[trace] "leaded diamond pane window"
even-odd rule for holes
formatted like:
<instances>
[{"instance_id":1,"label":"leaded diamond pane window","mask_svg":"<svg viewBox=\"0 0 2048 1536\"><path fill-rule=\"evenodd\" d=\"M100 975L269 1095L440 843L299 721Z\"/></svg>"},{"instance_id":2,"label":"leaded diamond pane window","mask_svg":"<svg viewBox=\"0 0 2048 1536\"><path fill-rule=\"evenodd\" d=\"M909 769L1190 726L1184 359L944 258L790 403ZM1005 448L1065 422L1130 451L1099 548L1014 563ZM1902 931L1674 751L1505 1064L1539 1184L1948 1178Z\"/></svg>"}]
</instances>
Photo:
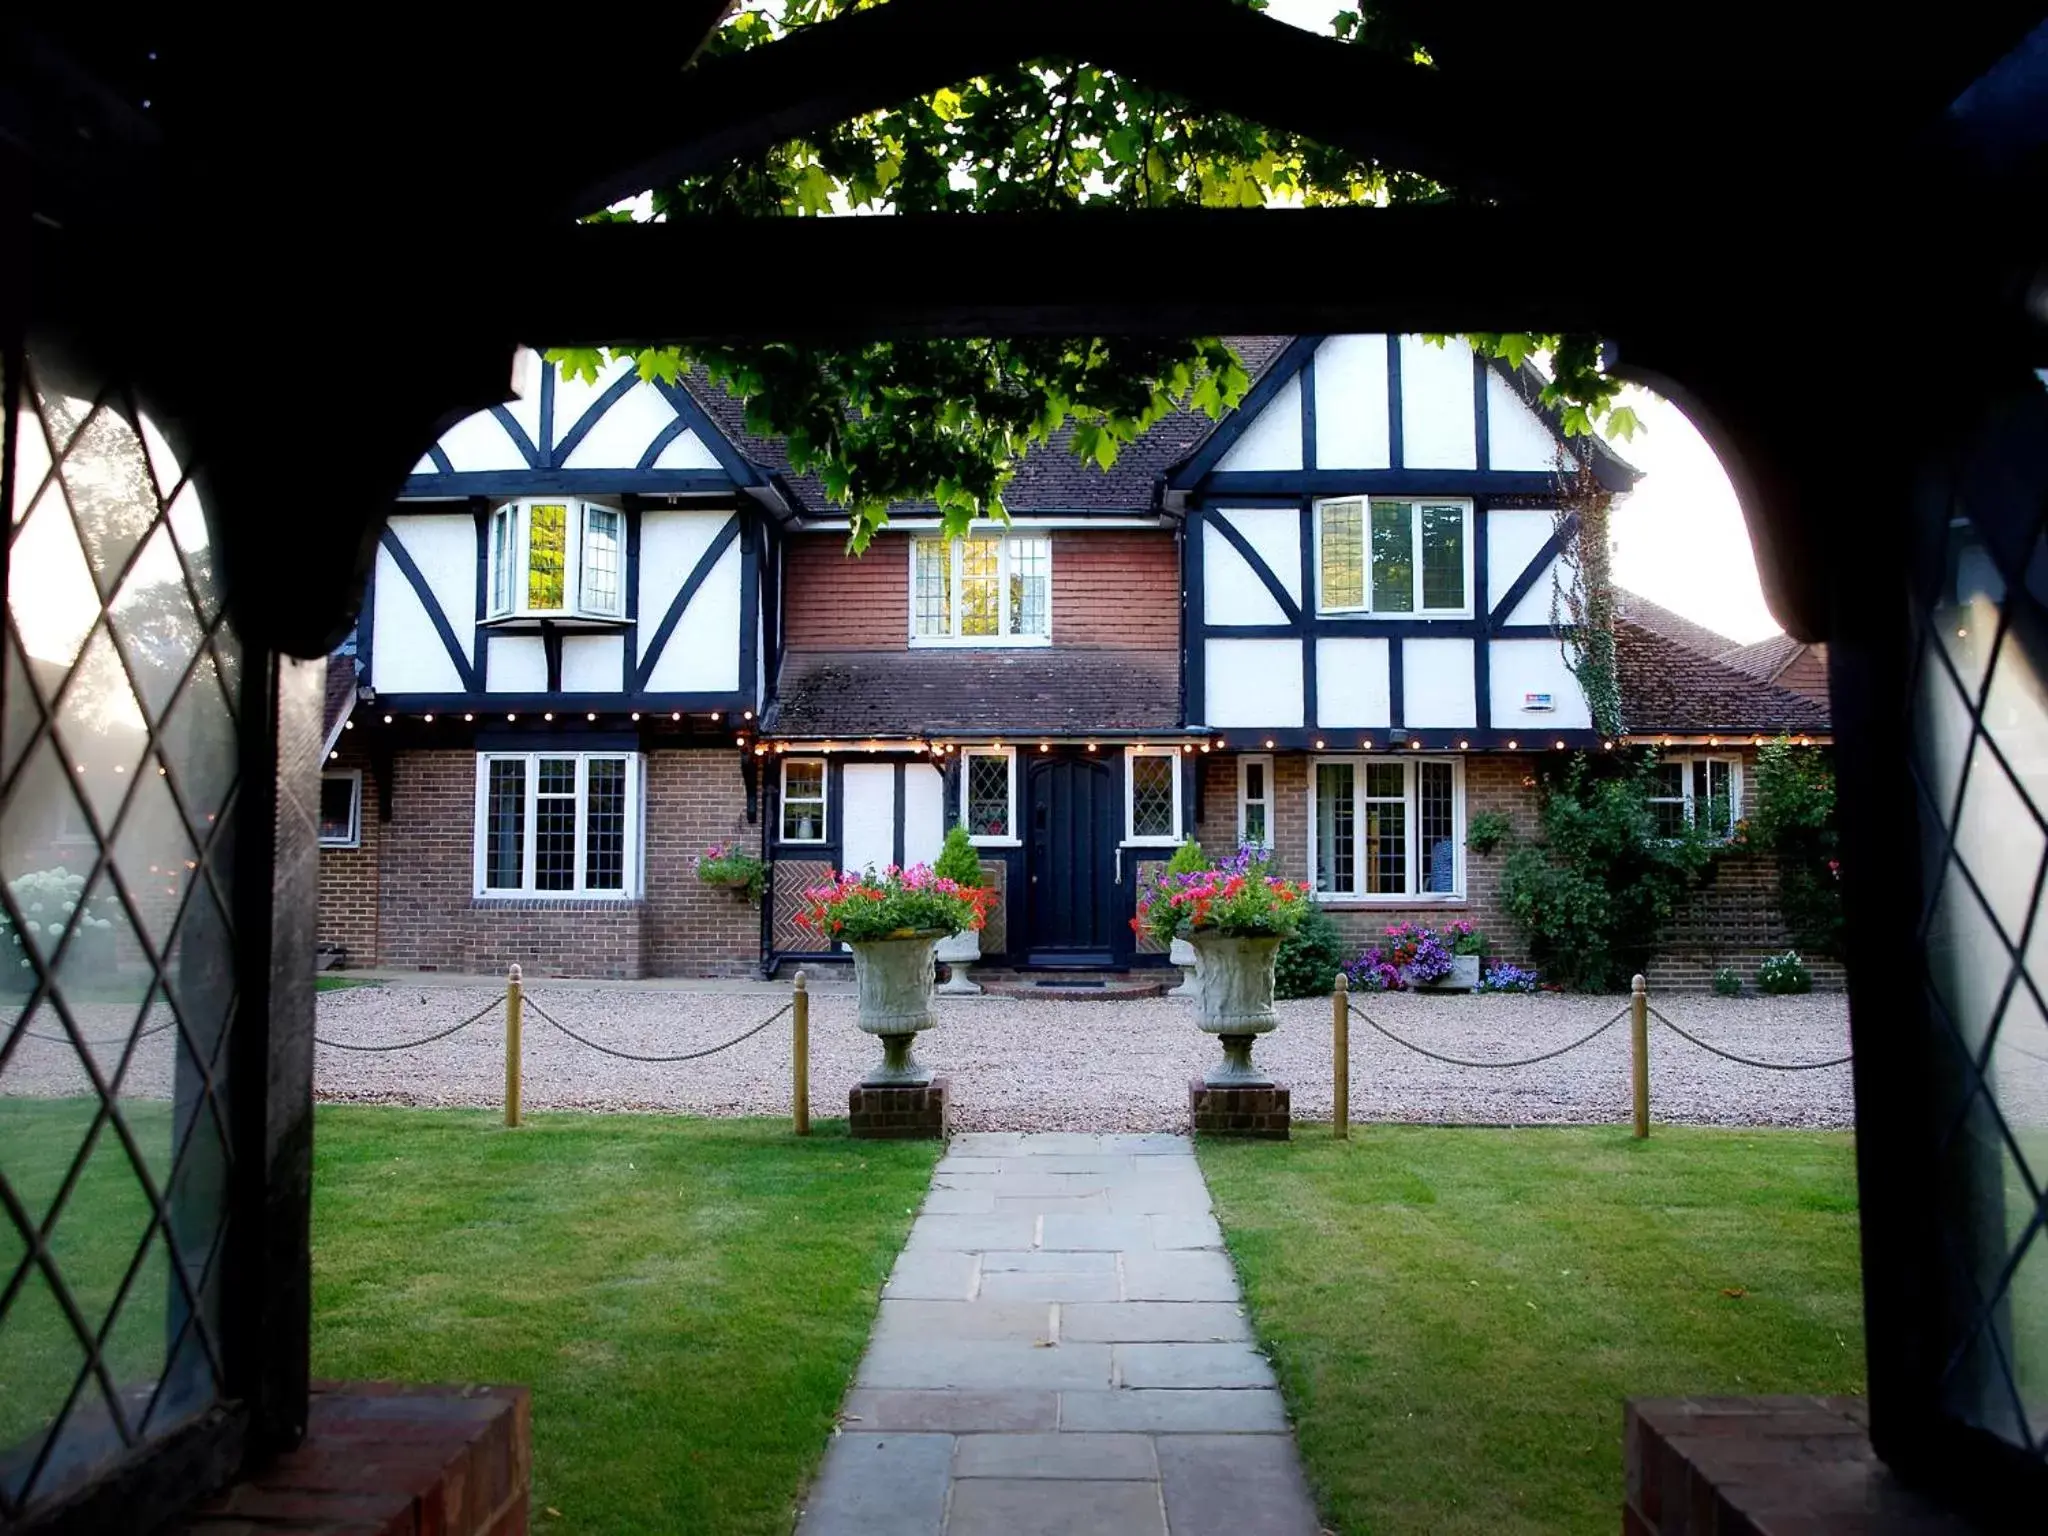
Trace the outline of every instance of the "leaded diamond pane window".
<instances>
[{"instance_id":1,"label":"leaded diamond pane window","mask_svg":"<svg viewBox=\"0 0 2048 1536\"><path fill-rule=\"evenodd\" d=\"M969 752L966 756L966 823L970 836L977 839L1003 840L1015 836L1011 801L1012 757L1006 752Z\"/></svg>"},{"instance_id":2,"label":"leaded diamond pane window","mask_svg":"<svg viewBox=\"0 0 2048 1536\"><path fill-rule=\"evenodd\" d=\"M1129 835L1133 840L1171 840L1178 834L1176 784L1179 754L1171 750L1137 750L1129 755L1130 810Z\"/></svg>"},{"instance_id":3,"label":"leaded diamond pane window","mask_svg":"<svg viewBox=\"0 0 2048 1536\"><path fill-rule=\"evenodd\" d=\"M67 381L41 362L8 383L14 480L5 635L5 715L0 717L0 1193L0 1525L41 1509L210 1408L222 1395L220 1285L230 1166L224 1054L235 1025L232 854L237 789L239 648L223 615L203 508L169 444L123 392Z\"/></svg>"}]
</instances>

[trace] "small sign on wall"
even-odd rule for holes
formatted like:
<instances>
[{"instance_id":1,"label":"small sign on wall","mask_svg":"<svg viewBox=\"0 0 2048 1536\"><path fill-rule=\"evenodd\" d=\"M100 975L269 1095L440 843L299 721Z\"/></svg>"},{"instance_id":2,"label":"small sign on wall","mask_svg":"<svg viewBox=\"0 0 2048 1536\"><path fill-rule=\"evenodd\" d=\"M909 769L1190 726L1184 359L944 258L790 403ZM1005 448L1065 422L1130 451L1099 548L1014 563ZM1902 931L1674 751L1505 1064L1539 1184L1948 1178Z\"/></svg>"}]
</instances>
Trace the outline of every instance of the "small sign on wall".
<instances>
[{"instance_id":1,"label":"small sign on wall","mask_svg":"<svg viewBox=\"0 0 2048 1536\"><path fill-rule=\"evenodd\" d=\"M1555 707L1554 695L1549 692L1525 692L1523 706L1524 712L1554 712Z\"/></svg>"}]
</instances>

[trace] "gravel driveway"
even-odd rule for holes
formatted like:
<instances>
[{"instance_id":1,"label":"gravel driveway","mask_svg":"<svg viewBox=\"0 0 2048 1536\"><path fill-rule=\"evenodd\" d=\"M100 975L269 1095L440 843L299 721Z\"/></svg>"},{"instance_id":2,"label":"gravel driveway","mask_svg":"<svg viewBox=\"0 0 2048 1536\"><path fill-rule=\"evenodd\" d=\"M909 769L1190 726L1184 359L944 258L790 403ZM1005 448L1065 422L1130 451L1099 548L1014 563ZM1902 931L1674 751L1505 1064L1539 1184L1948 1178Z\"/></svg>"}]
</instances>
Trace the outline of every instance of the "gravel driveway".
<instances>
[{"instance_id":1,"label":"gravel driveway","mask_svg":"<svg viewBox=\"0 0 2048 1536\"><path fill-rule=\"evenodd\" d=\"M962 1129L1184 1129L1187 1085L1218 1053L1192 1026L1190 1005L1174 999L1111 1002L940 998L941 1026L921 1039L920 1058L952 1078L956 1121ZM1537 1067L1491 1071L1449 1066L1415 1055L1353 1021L1352 1112L1355 1119L1509 1124L1617 1122L1629 1113L1626 1021L1585 1046ZM787 1113L790 1105L789 1036L784 1021L726 1052L692 1064L652 1065L616 1060L574 1043L529 1012L524 1051L525 1104L533 1108L676 1110L718 1115ZM1666 1122L1840 1127L1852 1120L1848 1068L1792 1073L1755 1071L1713 1058L1653 1025L1653 1115ZM531 997L568 1026L611 1047L646 1054L679 1053L718 1043L762 1019L788 996L768 988L722 993L533 984ZM1446 998L1393 995L1367 999L1368 1010L1390 1029L1443 1054L1480 1059L1525 1057L1570 1041L1619 1011L1627 999L1547 996ZM496 1106L503 1091L503 1015L497 1012L447 1041L382 1056L322 1048L317 1055L317 1089L324 1100ZM1695 1033L1737 1053L1774 1061L1825 1060L1847 1052L1847 1005L1840 995L1766 999L1669 998L1666 1011ZM490 991L393 984L321 994L320 1035L371 1044L426 1036L490 1002ZM1254 1057L1293 1089L1296 1116L1327 1119L1331 1109L1330 1006L1324 999L1281 1003L1282 1027L1259 1044ZM851 992L819 988L811 1002L813 1112L842 1114L846 1094L879 1050L854 1028Z\"/></svg>"}]
</instances>

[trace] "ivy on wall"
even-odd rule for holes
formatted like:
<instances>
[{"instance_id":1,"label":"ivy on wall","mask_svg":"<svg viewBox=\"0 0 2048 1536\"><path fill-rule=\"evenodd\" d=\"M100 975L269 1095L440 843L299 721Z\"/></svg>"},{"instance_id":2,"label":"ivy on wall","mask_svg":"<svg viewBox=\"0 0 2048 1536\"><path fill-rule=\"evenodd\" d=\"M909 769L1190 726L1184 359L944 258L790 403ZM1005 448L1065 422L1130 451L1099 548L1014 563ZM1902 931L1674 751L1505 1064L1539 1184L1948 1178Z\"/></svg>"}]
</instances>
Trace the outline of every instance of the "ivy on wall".
<instances>
[{"instance_id":1,"label":"ivy on wall","mask_svg":"<svg viewBox=\"0 0 2048 1536\"><path fill-rule=\"evenodd\" d=\"M1823 750L1798 746L1783 737L1760 748L1755 773L1755 808L1747 826L1749 843L1777 856L1780 907L1796 948L1840 959L1844 924L1835 815L1835 782L1831 763Z\"/></svg>"},{"instance_id":2,"label":"ivy on wall","mask_svg":"<svg viewBox=\"0 0 2048 1536\"><path fill-rule=\"evenodd\" d=\"M1592 470L1590 453L1581 451L1575 467L1568 466L1562 447L1557 458L1559 487L1556 527L1560 542L1559 572L1554 582L1551 622L1559 634L1563 660L1586 696L1594 728L1610 738L1623 734L1624 726L1616 660L1615 599L1611 568L1610 494L1600 485Z\"/></svg>"}]
</instances>

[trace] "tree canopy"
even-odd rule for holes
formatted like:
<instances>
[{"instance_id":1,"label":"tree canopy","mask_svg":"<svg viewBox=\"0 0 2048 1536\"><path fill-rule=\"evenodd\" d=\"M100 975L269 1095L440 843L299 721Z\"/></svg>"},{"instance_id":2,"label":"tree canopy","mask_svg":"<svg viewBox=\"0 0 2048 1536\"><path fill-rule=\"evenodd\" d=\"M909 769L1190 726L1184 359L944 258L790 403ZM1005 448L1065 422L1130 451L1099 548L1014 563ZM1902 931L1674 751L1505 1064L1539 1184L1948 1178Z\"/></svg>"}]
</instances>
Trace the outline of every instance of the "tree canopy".
<instances>
[{"instance_id":1,"label":"tree canopy","mask_svg":"<svg viewBox=\"0 0 2048 1536\"><path fill-rule=\"evenodd\" d=\"M1195 206L1352 205L1457 201L1457 189L1260 124L1209 111L1078 60L1040 60L960 83L680 183L651 189L646 208L594 212L592 219L621 221L670 213L811 216L851 213L985 213L1098 205L1130 210ZM817 475L829 499L847 509L857 550L886 520L890 503L935 503L953 533L978 517L1003 516L1002 491L1025 452L1070 427L1070 451L1106 470L1125 446L1168 414L1191 409L1216 418L1240 401L1251 381L1227 342L1213 336L1171 340L1125 337L880 340L857 346L646 347L630 351L642 376L673 381L694 366L744 402L750 431L782 438L796 470ZM1560 407L1566 433L1631 434L1636 422L1600 365L1596 336L1470 335L1476 349L1514 364L1543 351L1552 365L1546 402ZM723 22L707 53L739 52L882 0L755 0ZM1429 69L1428 49L1358 8L1344 8L1330 22L1334 36ZM553 349L547 356L572 375L594 377L609 359L604 349Z\"/></svg>"}]
</instances>

